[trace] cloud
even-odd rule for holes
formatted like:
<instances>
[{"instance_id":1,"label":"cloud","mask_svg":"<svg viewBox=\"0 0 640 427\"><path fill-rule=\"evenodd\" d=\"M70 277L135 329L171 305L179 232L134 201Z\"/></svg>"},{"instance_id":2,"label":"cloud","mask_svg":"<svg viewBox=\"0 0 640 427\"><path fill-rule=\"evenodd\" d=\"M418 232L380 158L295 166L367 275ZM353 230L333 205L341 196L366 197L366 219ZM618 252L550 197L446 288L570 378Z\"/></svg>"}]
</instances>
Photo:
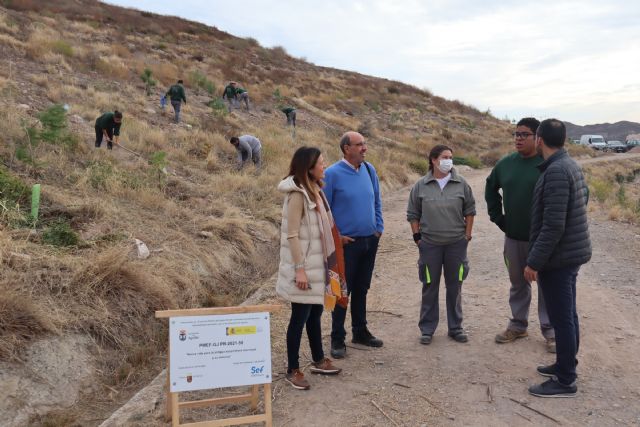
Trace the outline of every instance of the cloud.
<instances>
[{"instance_id":1,"label":"cloud","mask_svg":"<svg viewBox=\"0 0 640 427\"><path fill-rule=\"evenodd\" d=\"M173 2L119 0L110 2L201 21L242 37L253 37L265 46L281 45L295 56L303 56L314 63L402 81L430 89L438 95L472 104L483 110L489 108L498 116L536 112L551 113L570 121L583 124L592 121L640 120L638 110L629 103L640 95L635 76L640 68L640 3L620 0L555 1L551 0L506 2L502 1L444 0L353 1L287 2L237 0L233 2L189 0Z\"/></svg>"}]
</instances>

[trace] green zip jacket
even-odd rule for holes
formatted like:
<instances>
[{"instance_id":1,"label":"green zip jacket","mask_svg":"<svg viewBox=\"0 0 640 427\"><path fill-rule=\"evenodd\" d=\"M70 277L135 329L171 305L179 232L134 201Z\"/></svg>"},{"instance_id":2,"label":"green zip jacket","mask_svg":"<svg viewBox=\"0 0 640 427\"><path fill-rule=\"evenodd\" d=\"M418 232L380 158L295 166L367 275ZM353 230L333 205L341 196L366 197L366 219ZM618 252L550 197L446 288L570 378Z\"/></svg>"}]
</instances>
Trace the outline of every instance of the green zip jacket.
<instances>
[{"instance_id":1,"label":"green zip jacket","mask_svg":"<svg viewBox=\"0 0 640 427\"><path fill-rule=\"evenodd\" d=\"M229 99L235 98L237 97L236 92L236 90L233 86L229 85L228 85L224 88L223 93L223 100L224 98Z\"/></svg>"},{"instance_id":2,"label":"green zip jacket","mask_svg":"<svg viewBox=\"0 0 640 427\"><path fill-rule=\"evenodd\" d=\"M238 87L235 89L236 93L236 94L240 94L248 92L243 88L242 87Z\"/></svg>"},{"instance_id":3,"label":"green zip jacket","mask_svg":"<svg viewBox=\"0 0 640 427\"><path fill-rule=\"evenodd\" d=\"M489 217L509 238L520 241L528 241L530 228L533 191L540 174L537 165L543 162L543 158L539 156L524 158L519 153L515 152L502 158L495 166L486 180L485 195ZM502 189L502 195L498 191Z\"/></svg>"},{"instance_id":4,"label":"green zip jacket","mask_svg":"<svg viewBox=\"0 0 640 427\"><path fill-rule=\"evenodd\" d=\"M119 136L120 132L121 123L115 123L114 116L114 112L107 112L96 119L95 125L96 129L106 130L109 136L110 137L115 136Z\"/></svg>"},{"instance_id":5,"label":"green zip jacket","mask_svg":"<svg viewBox=\"0 0 640 427\"><path fill-rule=\"evenodd\" d=\"M172 101L181 101L186 103L186 98L185 91L183 86L179 84L174 84L176 85L171 86L165 95L165 96L169 97Z\"/></svg>"}]
</instances>

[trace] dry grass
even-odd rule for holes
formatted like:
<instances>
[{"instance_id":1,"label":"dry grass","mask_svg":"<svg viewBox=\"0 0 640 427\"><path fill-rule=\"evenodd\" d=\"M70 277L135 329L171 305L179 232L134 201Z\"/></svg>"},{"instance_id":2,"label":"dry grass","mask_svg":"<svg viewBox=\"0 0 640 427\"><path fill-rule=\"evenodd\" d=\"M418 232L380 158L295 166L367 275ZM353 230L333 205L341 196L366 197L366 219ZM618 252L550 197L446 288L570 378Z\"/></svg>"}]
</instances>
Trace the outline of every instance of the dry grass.
<instances>
[{"instance_id":1,"label":"dry grass","mask_svg":"<svg viewBox=\"0 0 640 427\"><path fill-rule=\"evenodd\" d=\"M133 332L133 328L140 327L145 317L153 314L154 310L170 307L173 300L169 284L161 277L153 276L128 259L129 248L120 246L109 249L99 256L89 265L75 275L66 291L74 302L75 325L84 331L119 348L126 348L126 341L130 336L122 332ZM121 324L121 316L139 320L131 324Z\"/></svg>"},{"instance_id":2,"label":"dry grass","mask_svg":"<svg viewBox=\"0 0 640 427\"><path fill-rule=\"evenodd\" d=\"M121 58L115 55L110 55L112 56L98 58L95 64L96 70L104 75L109 78L121 80L125 79L130 75L130 71Z\"/></svg>"},{"instance_id":3,"label":"dry grass","mask_svg":"<svg viewBox=\"0 0 640 427\"><path fill-rule=\"evenodd\" d=\"M0 285L0 360L19 360L22 352L29 342L42 335L55 332L56 328L46 311L35 303L30 295L11 288L9 284L2 281ZM4 262L10 262L11 254L9 254Z\"/></svg>"},{"instance_id":4,"label":"dry grass","mask_svg":"<svg viewBox=\"0 0 640 427\"><path fill-rule=\"evenodd\" d=\"M590 190L590 200L592 205L596 205L600 211L607 212L609 219L636 224L640 223L640 181L640 160L625 160L614 165L604 162L588 165L583 168Z\"/></svg>"},{"instance_id":5,"label":"dry grass","mask_svg":"<svg viewBox=\"0 0 640 427\"><path fill-rule=\"evenodd\" d=\"M24 50L27 46L27 44L17 39L10 35L6 34L0 34L0 44L9 46L15 50Z\"/></svg>"}]
</instances>

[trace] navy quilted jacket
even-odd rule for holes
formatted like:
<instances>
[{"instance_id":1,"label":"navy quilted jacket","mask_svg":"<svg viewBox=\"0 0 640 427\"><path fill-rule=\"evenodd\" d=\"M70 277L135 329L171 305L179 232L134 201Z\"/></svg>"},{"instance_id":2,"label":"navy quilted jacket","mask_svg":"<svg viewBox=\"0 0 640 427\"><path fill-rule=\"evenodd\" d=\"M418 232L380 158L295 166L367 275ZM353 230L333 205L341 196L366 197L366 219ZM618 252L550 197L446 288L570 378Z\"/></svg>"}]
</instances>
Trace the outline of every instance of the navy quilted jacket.
<instances>
[{"instance_id":1,"label":"navy quilted jacket","mask_svg":"<svg viewBox=\"0 0 640 427\"><path fill-rule=\"evenodd\" d=\"M560 149L537 167L542 171L536 184L533 197L529 249L527 265L537 271L554 269L585 264L590 260L592 252L588 228L587 212L588 190L584 177L580 168L564 149Z\"/></svg>"}]
</instances>

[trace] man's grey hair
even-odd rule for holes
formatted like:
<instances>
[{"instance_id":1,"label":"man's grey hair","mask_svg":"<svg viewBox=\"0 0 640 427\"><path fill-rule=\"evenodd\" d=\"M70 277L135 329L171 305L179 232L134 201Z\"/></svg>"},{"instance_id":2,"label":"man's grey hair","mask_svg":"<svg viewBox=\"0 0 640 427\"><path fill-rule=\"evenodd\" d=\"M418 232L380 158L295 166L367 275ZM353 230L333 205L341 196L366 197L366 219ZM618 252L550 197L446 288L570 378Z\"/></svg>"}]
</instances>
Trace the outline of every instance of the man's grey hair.
<instances>
[{"instance_id":1,"label":"man's grey hair","mask_svg":"<svg viewBox=\"0 0 640 427\"><path fill-rule=\"evenodd\" d=\"M348 134L344 134L340 141L340 148L343 154L345 153L345 148L343 148L347 145L350 145L351 139L350 141L350 137Z\"/></svg>"}]
</instances>

